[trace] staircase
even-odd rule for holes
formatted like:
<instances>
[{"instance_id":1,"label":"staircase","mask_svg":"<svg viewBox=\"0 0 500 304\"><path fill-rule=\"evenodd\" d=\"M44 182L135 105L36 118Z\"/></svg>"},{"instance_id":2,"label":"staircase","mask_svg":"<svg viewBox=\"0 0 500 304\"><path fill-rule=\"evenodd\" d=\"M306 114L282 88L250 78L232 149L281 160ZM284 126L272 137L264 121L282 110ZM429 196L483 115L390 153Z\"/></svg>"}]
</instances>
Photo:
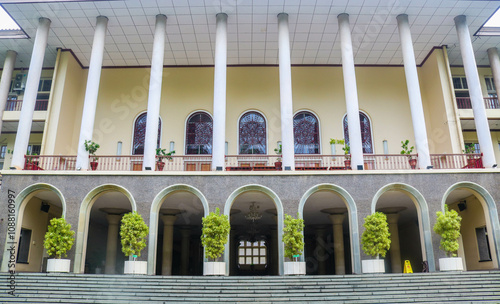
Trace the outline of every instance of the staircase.
<instances>
[{"instance_id":1,"label":"staircase","mask_svg":"<svg viewBox=\"0 0 500 304\"><path fill-rule=\"evenodd\" d=\"M234 303L238 302L255 303L431 303L500 303L500 271L433 273L367 275L326 276L260 277L212 277L156 276L94 275L33 273L15 274L15 296L9 295L10 276L5 273L0 274L0 303L132 303L136 304L191 303Z\"/></svg>"}]
</instances>

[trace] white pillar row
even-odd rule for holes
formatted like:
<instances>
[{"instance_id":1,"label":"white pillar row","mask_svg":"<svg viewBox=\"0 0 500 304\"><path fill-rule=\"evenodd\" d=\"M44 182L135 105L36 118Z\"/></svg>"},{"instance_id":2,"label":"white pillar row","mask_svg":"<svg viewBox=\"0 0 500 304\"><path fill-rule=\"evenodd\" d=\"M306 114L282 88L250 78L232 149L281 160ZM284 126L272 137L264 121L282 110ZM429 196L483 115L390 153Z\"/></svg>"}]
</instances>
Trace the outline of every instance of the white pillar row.
<instances>
[{"instance_id":1,"label":"white pillar row","mask_svg":"<svg viewBox=\"0 0 500 304\"><path fill-rule=\"evenodd\" d=\"M483 157L483 163L486 168L490 168L494 166L496 162L492 140L486 113L482 91L475 58L474 52L465 15L460 15L454 18L456 27L457 34L459 39L460 49L469 90L470 99L471 101L478 140Z\"/></svg>"},{"instance_id":2,"label":"white pillar row","mask_svg":"<svg viewBox=\"0 0 500 304\"><path fill-rule=\"evenodd\" d=\"M338 16L339 29L341 41L342 67L343 69L344 85L347 112L348 128L349 140L351 159L351 165L352 169L357 170L359 166L363 167L364 162L363 157L362 141L359 114L358 98L357 89L355 70L351 32L349 21L349 14L343 13Z\"/></svg>"},{"instance_id":3,"label":"white pillar row","mask_svg":"<svg viewBox=\"0 0 500 304\"><path fill-rule=\"evenodd\" d=\"M49 30L51 22L49 18L40 18L34 42L32 55L29 68L20 117L14 148L13 156L11 166L21 169L24 168L25 161L24 157L28 147L32 124L33 117L41 72L46 48Z\"/></svg>"},{"instance_id":4,"label":"white pillar row","mask_svg":"<svg viewBox=\"0 0 500 304\"><path fill-rule=\"evenodd\" d=\"M212 170L224 170L225 158L225 140L226 118L226 84L227 62L227 14L223 13L216 14L216 39L215 52L214 83L214 102L213 135L212 168Z\"/></svg>"},{"instance_id":5,"label":"white pillar row","mask_svg":"<svg viewBox=\"0 0 500 304\"><path fill-rule=\"evenodd\" d=\"M397 16L398 26L400 36L404 65L406 79L408 92L416 146L416 150L418 154L418 167L421 169L425 169L431 166L427 133L423 108L420 88L415 57L413 45L410 28L408 20L408 15L402 14Z\"/></svg>"},{"instance_id":6,"label":"white pillar row","mask_svg":"<svg viewBox=\"0 0 500 304\"><path fill-rule=\"evenodd\" d=\"M147 167L151 168L151 170L155 170L156 153L158 134L158 127L160 116L160 109L162 85L163 67L167 16L160 14L156 16L156 21L154 37L149 90L145 139L144 151L143 170Z\"/></svg>"},{"instance_id":7,"label":"white pillar row","mask_svg":"<svg viewBox=\"0 0 500 304\"><path fill-rule=\"evenodd\" d=\"M0 82L0 132L1 134L3 120L2 119L4 111L6 106L8 95L10 88L12 80L13 72L17 55L17 52L9 49L6 53L6 59L5 59Z\"/></svg>"},{"instance_id":8,"label":"white pillar row","mask_svg":"<svg viewBox=\"0 0 500 304\"><path fill-rule=\"evenodd\" d=\"M92 140L97 102L100 81L106 34L107 28L108 18L104 16L98 16L96 24L90 62L85 96L80 133L78 144L78 151L76 164L76 168L80 168L83 170L87 170L89 165L89 154L85 149L84 144L85 140Z\"/></svg>"},{"instance_id":9,"label":"white pillar row","mask_svg":"<svg viewBox=\"0 0 500 304\"><path fill-rule=\"evenodd\" d=\"M333 225L333 234L334 250L335 272L336 275L343 275L346 273L345 270L344 244L343 233L343 222L345 217L345 213L343 214L334 214L328 215Z\"/></svg>"},{"instance_id":10,"label":"white pillar row","mask_svg":"<svg viewBox=\"0 0 500 304\"><path fill-rule=\"evenodd\" d=\"M181 274L184 275L188 275L189 269L190 246L190 241L191 231L189 228L185 228L181 229Z\"/></svg>"},{"instance_id":11,"label":"white pillar row","mask_svg":"<svg viewBox=\"0 0 500 304\"><path fill-rule=\"evenodd\" d=\"M396 213L387 213L387 220L391 237L391 243L389 251L390 251L392 273L402 273L402 267L400 247L398 221L400 214Z\"/></svg>"},{"instance_id":12,"label":"white pillar row","mask_svg":"<svg viewBox=\"0 0 500 304\"><path fill-rule=\"evenodd\" d=\"M491 69L493 74L494 84L496 89L497 95L498 97L500 94L500 60L498 52L498 50L496 47L492 47L487 50L488 55Z\"/></svg>"},{"instance_id":13,"label":"white pillar row","mask_svg":"<svg viewBox=\"0 0 500 304\"><path fill-rule=\"evenodd\" d=\"M292 87L291 70L291 57L289 31L288 20L288 14L284 13L280 13L278 16L279 53L279 66L280 88L281 129L282 145L282 166L284 170L295 170L294 151L293 115Z\"/></svg>"},{"instance_id":14,"label":"white pillar row","mask_svg":"<svg viewBox=\"0 0 500 304\"><path fill-rule=\"evenodd\" d=\"M173 245L173 240L174 224L177 218L177 215L161 215L160 217L163 222L164 226L163 237L162 262L162 275L172 275L172 267Z\"/></svg>"},{"instance_id":15,"label":"white pillar row","mask_svg":"<svg viewBox=\"0 0 500 304\"><path fill-rule=\"evenodd\" d=\"M122 216L123 215L111 214L107 214L106 217L108 221L108 230L106 251L105 274L115 274L116 270L116 261L117 251L118 245L117 247L118 238L119 226Z\"/></svg>"}]
</instances>

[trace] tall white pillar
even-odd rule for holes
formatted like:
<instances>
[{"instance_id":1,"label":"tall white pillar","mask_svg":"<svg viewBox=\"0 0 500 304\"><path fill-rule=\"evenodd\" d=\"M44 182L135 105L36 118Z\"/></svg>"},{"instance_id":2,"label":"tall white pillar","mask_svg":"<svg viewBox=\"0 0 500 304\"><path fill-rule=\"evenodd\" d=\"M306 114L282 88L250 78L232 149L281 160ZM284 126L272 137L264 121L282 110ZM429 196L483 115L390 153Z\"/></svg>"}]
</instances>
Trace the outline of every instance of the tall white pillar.
<instances>
[{"instance_id":1,"label":"tall white pillar","mask_svg":"<svg viewBox=\"0 0 500 304\"><path fill-rule=\"evenodd\" d=\"M286 170L295 170L294 149L293 116L292 86L291 71L291 57L289 31L288 20L288 14L284 13L280 13L278 16L279 53L279 66L280 88L281 129L282 145L282 167Z\"/></svg>"},{"instance_id":2,"label":"tall white pillar","mask_svg":"<svg viewBox=\"0 0 500 304\"><path fill-rule=\"evenodd\" d=\"M8 95L10 88L12 80L13 71L17 55L17 52L11 50L7 50L6 57L3 68L0 83L0 132L1 134L3 120L2 119L4 111L6 106Z\"/></svg>"},{"instance_id":3,"label":"tall white pillar","mask_svg":"<svg viewBox=\"0 0 500 304\"><path fill-rule=\"evenodd\" d=\"M495 89L496 87L497 96L500 96L500 60L497 47L492 47L487 50L490 63L490 67L491 67L494 81Z\"/></svg>"},{"instance_id":4,"label":"tall white pillar","mask_svg":"<svg viewBox=\"0 0 500 304\"><path fill-rule=\"evenodd\" d=\"M465 15L460 15L454 18L462 57L467 81L469 89L469 93L473 111L477 135L481 151L483 154L483 163L486 168L490 168L497 163L496 162L490 131L485 109L484 100L481 88L474 52Z\"/></svg>"},{"instance_id":5,"label":"tall white pillar","mask_svg":"<svg viewBox=\"0 0 500 304\"><path fill-rule=\"evenodd\" d=\"M216 35L215 56L214 79L214 110L213 133L212 169L213 170L224 170L225 156L225 140L226 118L226 81L227 59L227 14L223 13L216 14Z\"/></svg>"},{"instance_id":6,"label":"tall white pillar","mask_svg":"<svg viewBox=\"0 0 500 304\"><path fill-rule=\"evenodd\" d=\"M172 215L166 214L168 215L161 215L161 218L164 224L163 240L162 261L162 275L172 275L172 268L173 246L173 240L174 224L177 218L177 215Z\"/></svg>"},{"instance_id":7,"label":"tall white pillar","mask_svg":"<svg viewBox=\"0 0 500 304\"><path fill-rule=\"evenodd\" d=\"M33 117L38 89L48 36L51 20L46 18L40 18L34 43L32 55L29 68L27 80L20 117L15 143L11 166L21 169L24 168L25 161L24 157L28 147L32 124Z\"/></svg>"},{"instance_id":8,"label":"tall white pillar","mask_svg":"<svg viewBox=\"0 0 500 304\"><path fill-rule=\"evenodd\" d=\"M408 15L402 14L397 16L398 25L404 62L405 73L410 105L411 113L416 144L416 148L418 155L418 167L421 169L425 169L431 165L428 142L427 134L421 95L415 58L413 45L410 28L408 20Z\"/></svg>"},{"instance_id":9,"label":"tall white pillar","mask_svg":"<svg viewBox=\"0 0 500 304\"><path fill-rule=\"evenodd\" d=\"M154 171L155 166L158 131L158 125L160 117L160 108L163 70L166 24L167 16L160 14L156 16L156 20L152 58L150 84L148 101L147 116L145 140L144 151L143 170L147 167L152 168Z\"/></svg>"},{"instance_id":10,"label":"tall white pillar","mask_svg":"<svg viewBox=\"0 0 500 304\"><path fill-rule=\"evenodd\" d=\"M106 217L108 221L108 231L106 251L105 274L116 274L116 263L117 249L119 226L122 216L123 215L111 214L107 214Z\"/></svg>"},{"instance_id":11,"label":"tall white pillar","mask_svg":"<svg viewBox=\"0 0 500 304\"><path fill-rule=\"evenodd\" d=\"M94 36L93 44L90 61L87 82L82 118L79 141L78 142L78 152L76 164L76 168L87 170L89 165L89 155L84 146L85 140L92 140L97 102L102 65L107 27L108 18L104 16L98 16Z\"/></svg>"},{"instance_id":12,"label":"tall white pillar","mask_svg":"<svg viewBox=\"0 0 500 304\"><path fill-rule=\"evenodd\" d=\"M362 169L364 164L363 155L362 142L359 112L357 88L355 70L351 32L349 21L349 14L343 13L338 16L339 29L341 41L342 67L343 69L345 95L347 112L348 128L349 140L351 159L351 166L356 171L359 165Z\"/></svg>"}]
</instances>

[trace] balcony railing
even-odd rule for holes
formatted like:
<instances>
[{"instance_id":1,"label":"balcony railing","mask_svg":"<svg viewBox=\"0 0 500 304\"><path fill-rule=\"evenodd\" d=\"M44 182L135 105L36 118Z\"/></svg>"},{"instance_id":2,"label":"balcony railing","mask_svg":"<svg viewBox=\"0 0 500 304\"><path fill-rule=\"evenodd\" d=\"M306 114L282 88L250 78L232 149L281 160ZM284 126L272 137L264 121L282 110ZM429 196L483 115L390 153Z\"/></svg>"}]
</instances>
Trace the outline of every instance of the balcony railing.
<instances>
[{"instance_id":1,"label":"balcony railing","mask_svg":"<svg viewBox=\"0 0 500 304\"><path fill-rule=\"evenodd\" d=\"M488 109L500 109L500 104L498 98L494 97L486 97L484 98L485 108ZM472 109L472 106L471 102L470 97L458 97L456 98L457 102L457 105L459 109Z\"/></svg>"},{"instance_id":2,"label":"balcony railing","mask_svg":"<svg viewBox=\"0 0 500 304\"><path fill-rule=\"evenodd\" d=\"M281 158L276 155L227 155L225 161L226 171L272 171L281 170ZM363 170L407 170L418 168L418 155L390 154L386 155L364 154ZM326 155L312 154L306 155L300 154L295 156L295 162L296 170L343 170L350 169L350 156L342 155ZM150 170L163 171L211 171L212 155L173 155L162 158L163 165L156 163L156 168ZM484 168L482 161L482 154L430 154L432 169L463 169ZM76 156L66 156L26 155L25 170L52 170L57 171L76 170ZM124 155L116 155L114 156L97 156L97 171L142 171L143 165L143 155L137 155L130 156ZM90 157L89 162L94 161L94 157Z\"/></svg>"},{"instance_id":3,"label":"balcony railing","mask_svg":"<svg viewBox=\"0 0 500 304\"><path fill-rule=\"evenodd\" d=\"M22 100L8 100L6 104L5 112L6 111L21 111L22 106L23 102ZM36 100L35 107L35 111L46 111L48 107L48 100L44 99L43 100L39 99L41 100Z\"/></svg>"}]
</instances>

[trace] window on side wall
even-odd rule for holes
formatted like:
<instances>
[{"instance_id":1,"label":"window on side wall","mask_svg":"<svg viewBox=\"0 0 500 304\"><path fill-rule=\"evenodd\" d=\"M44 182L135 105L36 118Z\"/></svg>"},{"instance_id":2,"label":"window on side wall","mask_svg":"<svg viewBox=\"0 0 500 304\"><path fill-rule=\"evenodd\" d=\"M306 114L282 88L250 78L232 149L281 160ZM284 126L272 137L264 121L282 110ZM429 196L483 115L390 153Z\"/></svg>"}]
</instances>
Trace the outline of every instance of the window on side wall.
<instances>
[{"instance_id":1,"label":"window on side wall","mask_svg":"<svg viewBox=\"0 0 500 304\"><path fill-rule=\"evenodd\" d=\"M467 81L465 76L453 76L452 78L455 91L455 96L458 97L469 97L469 93Z\"/></svg>"}]
</instances>

